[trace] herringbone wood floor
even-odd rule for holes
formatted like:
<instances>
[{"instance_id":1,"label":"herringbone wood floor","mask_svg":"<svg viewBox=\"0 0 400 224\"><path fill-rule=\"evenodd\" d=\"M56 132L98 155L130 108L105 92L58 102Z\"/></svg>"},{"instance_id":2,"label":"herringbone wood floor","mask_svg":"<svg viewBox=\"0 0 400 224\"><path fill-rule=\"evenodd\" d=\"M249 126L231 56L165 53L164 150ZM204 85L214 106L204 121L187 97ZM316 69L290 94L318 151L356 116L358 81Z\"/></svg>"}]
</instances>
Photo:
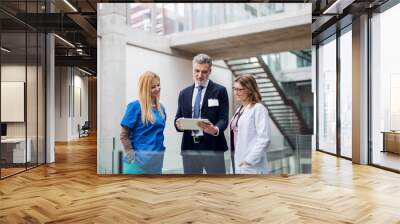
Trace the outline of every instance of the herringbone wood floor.
<instances>
[{"instance_id":1,"label":"herringbone wood floor","mask_svg":"<svg viewBox=\"0 0 400 224\"><path fill-rule=\"evenodd\" d=\"M40 167L7 179L0 181L0 223L179 223L374 223L400 223L400 175L368 166L352 165L350 161L336 158L332 156L317 152L313 154L313 175L279 176L176 177L97 176L96 171L96 139L92 137L66 144L57 144L56 151L57 163Z\"/></svg>"}]
</instances>

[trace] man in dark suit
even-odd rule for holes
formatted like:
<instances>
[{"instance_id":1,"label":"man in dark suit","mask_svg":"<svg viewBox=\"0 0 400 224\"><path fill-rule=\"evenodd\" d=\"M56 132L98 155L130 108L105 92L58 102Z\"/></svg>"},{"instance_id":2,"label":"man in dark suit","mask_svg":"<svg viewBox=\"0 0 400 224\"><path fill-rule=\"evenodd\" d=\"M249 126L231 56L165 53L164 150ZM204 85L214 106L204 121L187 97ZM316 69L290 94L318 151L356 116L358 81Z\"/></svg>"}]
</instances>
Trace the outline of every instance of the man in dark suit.
<instances>
[{"instance_id":1,"label":"man in dark suit","mask_svg":"<svg viewBox=\"0 0 400 224\"><path fill-rule=\"evenodd\" d=\"M211 123L202 122L198 123L203 131L197 131L185 130L183 134L181 146L184 172L186 174L202 174L204 168L207 174L226 174L224 156L224 152L228 149L225 137L224 132L228 125L229 103L226 88L208 79L211 72L212 60L208 55L202 54L194 56L193 63L193 74L194 84L182 90L179 95L177 113L175 119L175 126L178 131L183 132L180 128L180 118L197 118L208 119Z\"/></svg>"}]
</instances>

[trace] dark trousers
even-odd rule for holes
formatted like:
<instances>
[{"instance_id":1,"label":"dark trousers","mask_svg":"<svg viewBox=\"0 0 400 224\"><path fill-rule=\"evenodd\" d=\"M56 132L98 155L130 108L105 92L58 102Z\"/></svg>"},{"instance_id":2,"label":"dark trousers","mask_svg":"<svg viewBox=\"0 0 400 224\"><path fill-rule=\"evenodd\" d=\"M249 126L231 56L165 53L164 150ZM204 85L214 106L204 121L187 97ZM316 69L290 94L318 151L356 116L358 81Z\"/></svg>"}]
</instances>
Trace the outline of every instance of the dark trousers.
<instances>
[{"instance_id":1,"label":"dark trousers","mask_svg":"<svg viewBox=\"0 0 400 224\"><path fill-rule=\"evenodd\" d=\"M225 162L224 157L224 153L222 152L214 152L212 151L208 153L194 154L196 153L188 153L182 152L183 166L184 170L184 174L203 174L203 169L205 169L206 173L209 174L226 174Z\"/></svg>"}]
</instances>

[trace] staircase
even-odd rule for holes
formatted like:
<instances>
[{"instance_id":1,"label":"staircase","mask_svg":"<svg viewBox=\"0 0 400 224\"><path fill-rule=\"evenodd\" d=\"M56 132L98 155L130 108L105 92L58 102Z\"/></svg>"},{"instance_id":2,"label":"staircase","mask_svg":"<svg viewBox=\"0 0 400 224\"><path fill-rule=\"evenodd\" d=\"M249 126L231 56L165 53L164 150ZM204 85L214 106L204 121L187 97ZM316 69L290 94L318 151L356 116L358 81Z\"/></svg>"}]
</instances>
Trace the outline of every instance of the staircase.
<instances>
[{"instance_id":1,"label":"staircase","mask_svg":"<svg viewBox=\"0 0 400 224\"><path fill-rule=\"evenodd\" d=\"M312 59L311 52L311 50L309 49L307 50L291 51L292 54L296 55L296 56L301 58L309 62L310 64Z\"/></svg>"},{"instance_id":2,"label":"staircase","mask_svg":"<svg viewBox=\"0 0 400 224\"><path fill-rule=\"evenodd\" d=\"M308 127L301 114L295 105L292 100L288 99L275 79L267 64L266 64L261 56L246 58L245 59L225 60L225 62L236 78L241 75L250 74L254 76L257 82L262 98L263 103L267 107L271 119L288 142L292 149L296 149L296 135L301 135L312 134L312 130Z\"/></svg>"}]
</instances>

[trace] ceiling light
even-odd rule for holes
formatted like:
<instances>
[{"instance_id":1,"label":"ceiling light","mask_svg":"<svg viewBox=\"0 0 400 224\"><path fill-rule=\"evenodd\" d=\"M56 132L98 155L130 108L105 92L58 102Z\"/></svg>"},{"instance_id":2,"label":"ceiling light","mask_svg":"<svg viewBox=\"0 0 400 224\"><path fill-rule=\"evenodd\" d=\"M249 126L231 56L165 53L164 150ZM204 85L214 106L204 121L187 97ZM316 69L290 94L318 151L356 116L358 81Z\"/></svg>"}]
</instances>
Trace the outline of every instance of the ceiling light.
<instances>
[{"instance_id":1,"label":"ceiling light","mask_svg":"<svg viewBox=\"0 0 400 224\"><path fill-rule=\"evenodd\" d=\"M10 53L12 51L4 47L1 47L1 51L3 51L7 53Z\"/></svg>"},{"instance_id":2,"label":"ceiling light","mask_svg":"<svg viewBox=\"0 0 400 224\"><path fill-rule=\"evenodd\" d=\"M356 0L337 0L327 8L322 14L342 14L344 9L353 3Z\"/></svg>"},{"instance_id":3,"label":"ceiling light","mask_svg":"<svg viewBox=\"0 0 400 224\"><path fill-rule=\"evenodd\" d=\"M65 39L60 36L56 34L53 35L68 45L74 48L75 48L75 45L74 45Z\"/></svg>"},{"instance_id":4,"label":"ceiling light","mask_svg":"<svg viewBox=\"0 0 400 224\"><path fill-rule=\"evenodd\" d=\"M82 69L78 67L78 71L79 70L84 73L90 76L92 76L92 74L87 71Z\"/></svg>"},{"instance_id":5,"label":"ceiling light","mask_svg":"<svg viewBox=\"0 0 400 224\"><path fill-rule=\"evenodd\" d=\"M150 13L151 13L149 8L145 8L147 9L143 9L134 13L130 15L130 19L132 19L132 20L139 17L139 18L142 17L147 14L150 15Z\"/></svg>"},{"instance_id":6,"label":"ceiling light","mask_svg":"<svg viewBox=\"0 0 400 224\"><path fill-rule=\"evenodd\" d=\"M133 9L137 7L143 5L140 3L131 3L130 6L131 9Z\"/></svg>"},{"instance_id":7,"label":"ceiling light","mask_svg":"<svg viewBox=\"0 0 400 224\"><path fill-rule=\"evenodd\" d=\"M64 1L73 11L78 12L78 10L69 2L67 1L69 0L64 0Z\"/></svg>"}]
</instances>

